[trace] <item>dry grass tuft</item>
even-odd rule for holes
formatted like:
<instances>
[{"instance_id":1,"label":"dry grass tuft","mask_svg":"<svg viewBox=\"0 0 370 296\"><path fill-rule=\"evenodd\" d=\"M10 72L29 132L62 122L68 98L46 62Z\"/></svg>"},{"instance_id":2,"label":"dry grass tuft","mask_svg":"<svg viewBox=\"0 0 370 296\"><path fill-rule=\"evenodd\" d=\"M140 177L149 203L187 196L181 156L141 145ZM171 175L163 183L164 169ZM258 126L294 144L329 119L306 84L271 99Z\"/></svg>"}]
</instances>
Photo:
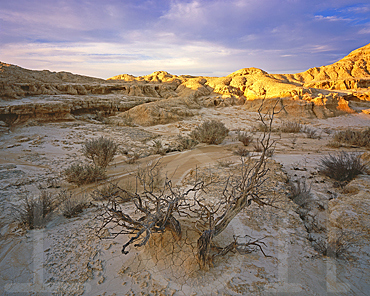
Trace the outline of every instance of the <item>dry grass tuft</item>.
<instances>
[{"instance_id":1,"label":"dry grass tuft","mask_svg":"<svg viewBox=\"0 0 370 296\"><path fill-rule=\"evenodd\" d=\"M299 122L291 121L287 121L283 122L279 129L280 129L281 132L286 133L299 133L301 131L302 127L302 126Z\"/></svg>"},{"instance_id":2,"label":"dry grass tuft","mask_svg":"<svg viewBox=\"0 0 370 296\"><path fill-rule=\"evenodd\" d=\"M336 142L353 146L368 147L370 147L370 128L368 128L362 131L355 131L348 129L346 131L342 131L335 133L333 137L333 141Z\"/></svg>"}]
</instances>

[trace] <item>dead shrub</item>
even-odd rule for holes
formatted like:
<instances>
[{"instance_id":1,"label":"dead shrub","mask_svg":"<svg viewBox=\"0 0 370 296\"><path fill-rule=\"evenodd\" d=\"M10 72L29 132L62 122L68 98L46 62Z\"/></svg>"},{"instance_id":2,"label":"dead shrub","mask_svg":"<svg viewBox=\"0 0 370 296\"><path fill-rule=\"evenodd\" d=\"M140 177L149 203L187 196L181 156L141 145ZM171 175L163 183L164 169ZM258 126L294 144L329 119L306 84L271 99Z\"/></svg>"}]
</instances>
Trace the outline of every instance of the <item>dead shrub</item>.
<instances>
[{"instance_id":1,"label":"dead shrub","mask_svg":"<svg viewBox=\"0 0 370 296\"><path fill-rule=\"evenodd\" d=\"M302 129L302 125L298 122L292 121L286 121L282 123L279 129L280 129L281 132L286 133L299 133L301 130Z\"/></svg>"},{"instance_id":2,"label":"dead shrub","mask_svg":"<svg viewBox=\"0 0 370 296\"><path fill-rule=\"evenodd\" d=\"M217 144L223 143L222 142L228 134L229 130L225 127L224 123L214 120L210 120L212 121L206 121L204 122L194 130L190 133L190 137L197 141L202 142L200 143L214 144L219 145Z\"/></svg>"},{"instance_id":3,"label":"dead shrub","mask_svg":"<svg viewBox=\"0 0 370 296\"><path fill-rule=\"evenodd\" d=\"M362 163L360 156L356 154L344 152L342 152L336 155L330 155L323 157L320 161L319 168L319 172L324 175L340 182L353 180L357 175L362 174L366 171L366 165Z\"/></svg>"},{"instance_id":4,"label":"dead shrub","mask_svg":"<svg viewBox=\"0 0 370 296\"><path fill-rule=\"evenodd\" d=\"M23 201L21 205L15 208L16 212L16 219L24 228L29 229L36 229L44 227L47 219L47 215L53 211L55 207L50 193L45 191L41 191L41 194L36 198L26 196Z\"/></svg>"},{"instance_id":5,"label":"dead shrub","mask_svg":"<svg viewBox=\"0 0 370 296\"><path fill-rule=\"evenodd\" d=\"M150 162L139 167L136 173L136 176L138 180L143 187L147 187L152 189L150 190L156 189L162 186L164 181L164 178L162 172L162 167L160 166L160 162L159 160L155 162Z\"/></svg>"},{"instance_id":6,"label":"dead shrub","mask_svg":"<svg viewBox=\"0 0 370 296\"><path fill-rule=\"evenodd\" d=\"M179 135L178 136L176 140L177 144L177 150L180 151L189 150L196 146L199 142L196 140L190 137L186 137Z\"/></svg>"},{"instance_id":7,"label":"dead shrub","mask_svg":"<svg viewBox=\"0 0 370 296\"><path fill-rule=\"evenodd\" d=\"M344 131L340 131L335 133L333 137L333 141L353 146L368 147L370 147L370 128L368 128L362 131L355 131L348 129Z\"/></svg>"},{"instance_id":8,"label":"dead shrub","mask_svg":"<svg viewBox=\"0 0 370 296\"><path fill-rule=\"evenodd\" d=\"M93 161L94 165L105 169L108 165L113 159L117 152L118 145L113 142L112 140L105 138L102 136L97 139L93 139L85 142L83 146L83 152L84 156Z\"/></svg>"},{"instance_id":9,"label":"dead shrub","mask_svg":"<svg viewBox=\"0 0 370 296\"><path fill-rule=\"evenodd\" d=\"M248 146L253 140L253 137L248 135L247 132L241 132L239 131L237 135L237 137L238 141L242 142L244 146Z\"/></svg>"},{"instance_id":10,"label":"dead shrub","mask_svg":"<svg viewBox=\"0 0 370 296\"><path fill-rule=\"evenodd\" d=\"M88 184L101 180L106 179L106 175L105 171L102 167L91 165L73 164L66 169L65 169L63 173L67 182L72 183L74 183L79 186L86 184Z\"/></svg>"},{"instance_id":11,"label":"dead shrub","mask_svg":"<svg viewBox=\"0 0 370 296\"><path fill-rule=\"evenodd\" d=\"M321 240L315 241L313 245L316 251L320 252L325 256L335 258L341 258L346 259L349 255L349 249L354 243L355 235L348 231L340 230L333 235L325 240Z\"/></svg>"}]
</instances>

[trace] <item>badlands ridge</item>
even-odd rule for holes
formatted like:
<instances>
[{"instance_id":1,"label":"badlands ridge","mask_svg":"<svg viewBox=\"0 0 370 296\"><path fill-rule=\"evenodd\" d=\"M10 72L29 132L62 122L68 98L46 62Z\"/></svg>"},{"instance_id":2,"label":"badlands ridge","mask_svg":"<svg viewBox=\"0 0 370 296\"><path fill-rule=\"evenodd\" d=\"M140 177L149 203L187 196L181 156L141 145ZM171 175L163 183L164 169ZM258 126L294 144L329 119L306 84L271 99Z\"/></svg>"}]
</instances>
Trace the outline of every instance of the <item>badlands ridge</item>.
<instances>
[{"instance_id":1,"label":"badlands ridge","mask_svg":"<svg viewBox=\"0 0 370 296\"><path fill-rule=\"evenodd\" d=\"M172 75L164 71L158 71L149 75L136 77L128 74L119 75L105 80L63 72L37 71L28 70L12 65L0 63L0 119L8 124L18 123L33 118L44 120L68 119L73 115L100 111L107 115L117 115L112 120L118 123L128 121L144 126L173 122L196 114L201 107L223 107L237 105L243 105L252 111L259 107L260 99L282 98L285 109L285 116L313 118L325 118L347 113L368 112L367 105L362 103L370 100L370 44L352 52L341 60L331 65L313 68L301 73L293 74L270 74L257 68L245 68L232 73L225 77L181 76Z\"/></svg>"}]
</instances>

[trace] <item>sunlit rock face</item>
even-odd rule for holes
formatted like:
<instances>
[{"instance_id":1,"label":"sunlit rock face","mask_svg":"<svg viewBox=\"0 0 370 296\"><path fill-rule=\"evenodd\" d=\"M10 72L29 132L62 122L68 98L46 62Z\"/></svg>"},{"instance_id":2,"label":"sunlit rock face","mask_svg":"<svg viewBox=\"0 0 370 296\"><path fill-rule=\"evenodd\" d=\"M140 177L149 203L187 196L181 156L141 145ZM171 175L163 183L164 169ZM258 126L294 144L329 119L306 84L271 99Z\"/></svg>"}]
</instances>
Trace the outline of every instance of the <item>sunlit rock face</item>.
<instances>
[{"instance_id":1,"label":"sunlit rock face","mask_svg":"<svg viewBox=\"0 0 370 296\"><path fill-rule=\"evenodd\" d=\"M29 70L13 65L0 63L0 119L8 123L22 122L31 118L37 118L41 120L51 120L70 119L73 114L104 112L108 115L118 115L111 119L117 123L128 120L132 123L147 126L172 122L196 114L196 110L203 107L224 107L243 104L246 108L254 108L257 104L252 102L264 99L281 99L286 108L279 116L296 116L312 118L326 118L348 113L360 112L367 109L357 102L370 101L370 44L352 52L341 60L331 65L313 68L301 73L291 74L270 74L258 68L243 68L224 77L198 77L187 75L173 75L164 71L156 71L149 75L136 77L128 74L117 75L106 80L64 72L36 71ZM272 101L266 105L273 105Z\"/></svg>"}]
</instances>

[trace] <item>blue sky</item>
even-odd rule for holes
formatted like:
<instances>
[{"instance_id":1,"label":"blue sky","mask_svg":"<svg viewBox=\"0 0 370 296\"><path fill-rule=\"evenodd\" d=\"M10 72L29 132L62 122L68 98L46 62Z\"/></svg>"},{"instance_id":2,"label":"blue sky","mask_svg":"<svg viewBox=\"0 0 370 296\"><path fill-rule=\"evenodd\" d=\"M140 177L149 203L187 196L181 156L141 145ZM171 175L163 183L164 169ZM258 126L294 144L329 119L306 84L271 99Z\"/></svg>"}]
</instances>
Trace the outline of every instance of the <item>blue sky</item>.
<instances>
[{"instance_id":1,"label":"blue sky","mask_svg":"<svg viewBox=\"0 0 370 296\"><path fill-rule=\"evenodd\" d=\"M270 73L295 73L335 62L357 48L370 43L370 2L351 0L178 0L22 0L13 1L0 0L0 61L35 70L68 71L73 73L105 78L120 74L146 75L158 70L164 70L177 75L184 74L214 76L222 76L246 67L258 67Z\"/></svg>"}]
</instances>

